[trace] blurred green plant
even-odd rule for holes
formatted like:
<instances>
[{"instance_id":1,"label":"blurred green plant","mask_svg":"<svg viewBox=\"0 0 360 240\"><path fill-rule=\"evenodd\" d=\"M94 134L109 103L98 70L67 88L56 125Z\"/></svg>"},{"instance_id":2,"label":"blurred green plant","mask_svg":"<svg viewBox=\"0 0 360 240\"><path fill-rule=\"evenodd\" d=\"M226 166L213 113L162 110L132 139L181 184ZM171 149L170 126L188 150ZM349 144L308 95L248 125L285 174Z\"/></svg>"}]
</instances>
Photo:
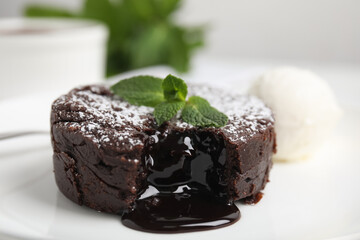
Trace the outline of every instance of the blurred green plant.
<instances>
[{"instance_id":1,"label":"blurred green plant","mask_svg":"<svg viewBox=\"0 0 360 240\"><path fill-rule=\"evenodd\" d=\"M103 22L108 27L110 35L107 46L107 75L109 76L129 70L159 64L169 65L179 72L188 72L190 59L195 49L203 45L204 31L203 27L186 27L176 24L172 16L176 11L180 5L181 0L85 0L81 10L76 12L56 7L38 5L30 5L25 8L24 16L33 17L51 17L72 18L91 19Z\"/></svg>"}]
</instances>

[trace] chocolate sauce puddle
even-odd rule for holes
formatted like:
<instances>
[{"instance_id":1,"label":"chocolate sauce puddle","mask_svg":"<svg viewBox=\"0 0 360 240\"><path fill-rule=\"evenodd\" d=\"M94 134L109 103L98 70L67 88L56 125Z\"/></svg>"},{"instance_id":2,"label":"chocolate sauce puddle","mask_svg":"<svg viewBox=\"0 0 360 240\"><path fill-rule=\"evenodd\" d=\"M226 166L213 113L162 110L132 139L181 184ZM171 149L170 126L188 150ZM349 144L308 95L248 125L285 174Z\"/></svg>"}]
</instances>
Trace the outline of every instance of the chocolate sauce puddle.
<instances>
[{"instance_id":1,"label":"chocolate sauce puddle","mask_svg":"<svg viewBox=\"0 0 360 240\"><path fill-rule=\"evenodd\" d=\"M240 213L237 207L233 204L223 204L214 199L204 198L203 196L195 194L159 194L137 201L134 210L123 215L122 219L122 223L126 226L133 229L142 231L160 233L175 233L197 231L214 229L227 226L237 221L240 217Z\"/></svg>"},{"instance_id":2,"label":"chocolate sauce puddle","mask_svg":"<svg viewBox=\"0 0 360 240\"><path fill-rule=\"evenodd\" d=\"M147 190L141 193L132 210L122 215L122 223L126 226L133 229L147 232L164 233L175 233L208 230L227 226L239 220L240 212L233 202L228 202L226 197L228 193L226 167L226 147L223 138L207 132L181 132L163 133L157 132L151 136L147 148L147 152L144 157L148 173L147 182L148 186Z\"/></svg>"}]
</instances>

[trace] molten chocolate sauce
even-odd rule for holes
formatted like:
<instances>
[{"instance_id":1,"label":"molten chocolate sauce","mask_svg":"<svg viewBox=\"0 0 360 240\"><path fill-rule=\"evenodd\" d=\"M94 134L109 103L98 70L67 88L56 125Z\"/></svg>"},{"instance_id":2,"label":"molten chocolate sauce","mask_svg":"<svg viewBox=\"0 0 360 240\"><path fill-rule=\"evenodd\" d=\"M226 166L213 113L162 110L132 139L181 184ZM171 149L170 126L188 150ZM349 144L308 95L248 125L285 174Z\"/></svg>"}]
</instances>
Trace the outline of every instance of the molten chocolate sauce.
<instances>
[{"instance_id":1,"label":"molten chocolate sauce","mask_svg":"<svg viewBox=\"0 0 360 240\"><path fill-rule=\"evenodd\" d=\"M147 179L148 187L139 197L132 210L123 215L122 221L125 226L142 231L164 233L173 233L206 230L227 226L237 221L240 217L240 213L235 204L227 201L227 177L225 173L226 151L223 139L208 132L196 132L191 133L173 132L169 134L157 132L149 141L145 158L148 175Z\"/></svg>"},{"instance_id":2,"label":"molten chocolate sauce","mask_svg":"<svg viewBox=\"0 0 360 240\"><path fill-rule=\"evenodd\" d=\"M237 207L233 204L220 203L212 198L207 198L198 194L175 193L173 194L159 194L137 201L134 210L124 215L123 214L122 223L126 226L130 228L142 231L162 233L174 233L194 231L207 230L227 226L237 221L240 217L240 213Z\"/></svg>"}]
</instances>

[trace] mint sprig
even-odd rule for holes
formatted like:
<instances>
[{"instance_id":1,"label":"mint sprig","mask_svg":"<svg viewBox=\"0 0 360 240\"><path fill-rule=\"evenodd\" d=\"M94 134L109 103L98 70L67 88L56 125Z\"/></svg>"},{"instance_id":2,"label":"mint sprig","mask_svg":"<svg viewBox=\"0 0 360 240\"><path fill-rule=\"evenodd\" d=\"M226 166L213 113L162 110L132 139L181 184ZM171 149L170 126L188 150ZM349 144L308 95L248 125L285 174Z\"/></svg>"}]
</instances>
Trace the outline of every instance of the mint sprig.
<instances>
[{"instance_id":1,"label":"mint sprig","mask_svg":"<svg viewBox=\"0 0 360 240\"><path fill-rule=\"evenodd\" d=\"M160 125L176 116L176 114L181 110L181 116L184 121L198 127L221 127L226 125L228 121L228 117L210 105L208 101L198 96L191 96L187 101L187 85L183 80L170 74L164 79L162 79L150 76L137 76L120 81L111 87L111 91L116 95L119 96L133 105L142 105L152 107L154 107L154 116L158 125Z\"/></svg>"}]
</instances>

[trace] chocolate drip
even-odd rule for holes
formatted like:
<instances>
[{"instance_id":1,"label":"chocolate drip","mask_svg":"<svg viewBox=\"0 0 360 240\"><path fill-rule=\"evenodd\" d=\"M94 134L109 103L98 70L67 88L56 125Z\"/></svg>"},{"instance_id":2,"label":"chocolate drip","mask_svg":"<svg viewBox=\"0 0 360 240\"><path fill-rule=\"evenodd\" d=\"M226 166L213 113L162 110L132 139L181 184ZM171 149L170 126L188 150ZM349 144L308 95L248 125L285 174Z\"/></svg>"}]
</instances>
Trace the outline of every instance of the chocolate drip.
<instances>
[{"instance_id":1,"label":"chocolate drip","mask_svg":"<svg viewBox=\"0 0 360 240\"><path fill-rule=\"evenodd\" d=\"M149 187L139 198L136 202L133 210L123 215L122 220L124 225L137 230L152 232L171 233L206 230L227 226L237 221L240 217L240 213L237 207L232 203L227 202L225 197L227 192L227 178L225 174L226 151L224 140L220 137L208 132L174 132L167 134L154 134L149 142L145 158L148 175L147 182Z\"/></svg>"},{"instance_id":2,"label":"chocolate drip","mask_svg":"<svg viewBox=\"0 0 360 240\"><path fill-rule=\"evenodd\" d=\"M227 226L237 221L240 217L240 213L237 207L233 204L221 203L212 198L207 198L198 194L187 193L163 194L162 193L143 199L137 200L134 210L122 216L122 223L128 227L137 230L149 232L164 233L175 233L206 230L214 229Z\"/></svg>"}]
</instances>

